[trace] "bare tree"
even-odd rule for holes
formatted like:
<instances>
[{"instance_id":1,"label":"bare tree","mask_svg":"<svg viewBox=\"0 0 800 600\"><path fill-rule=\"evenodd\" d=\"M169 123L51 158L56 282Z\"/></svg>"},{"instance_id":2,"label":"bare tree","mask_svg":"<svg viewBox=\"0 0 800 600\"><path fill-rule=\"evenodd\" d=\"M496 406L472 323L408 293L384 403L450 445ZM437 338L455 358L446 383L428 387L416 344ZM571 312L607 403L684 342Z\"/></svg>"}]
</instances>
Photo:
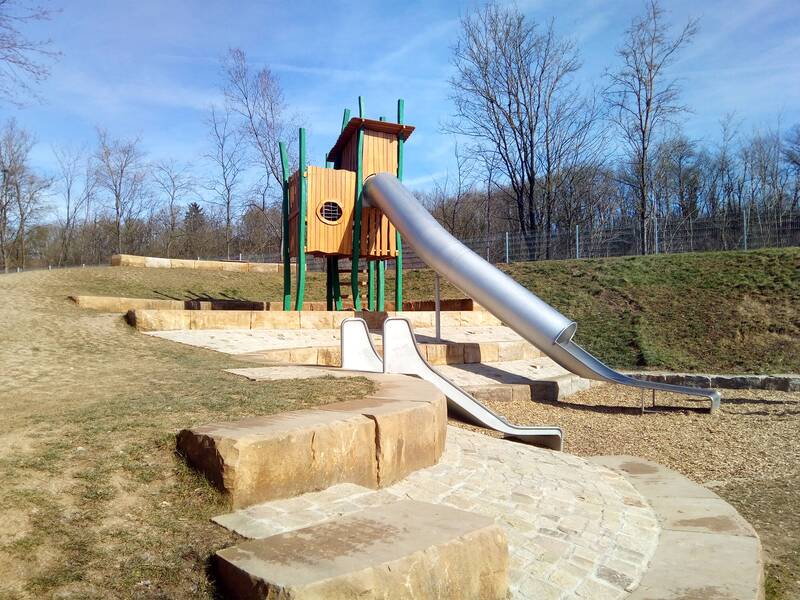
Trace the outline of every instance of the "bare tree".
<instances>
[{"instance_id":1,"label":"bare tree","mask_svg":"<svg viewBox=\"0 0 800 600\"><path fill-rule=\"evenodd\" d=\"M23 97L32 93L32 85L46 79L49 74L48 63L59 54L52 50L50 40L37 41L29 39L22 30L26 25L50 19L53 13L50 9L24 1L16 0L0 0L0 97L15 104L20 104Z\"/></svg>"},{"instance_id":2,"label":"bare tree","mask_svg":"<svg viewBox=\"0 0 800 600\"><path fill-rule=\"evenodd\" d=\"M223 61L225 95L229 109L241 119L243 138L250 150L251 158L259 167L259 178L258 189L250 196L252 205L266 214L270 204L281 201L282 179L282 168L278 145L279 141L293 139L288 130L290 125L285 114L286 106L280 83L272 72L265 67L255 71L249 66L244 51L238 48L231 48Z\"/></svg>"},{"instance_id":3,"label":"bare tree","mask_svg":"<svg viewBox=\"0 0 800 600\"><path fill-rule=\"evenodd\" d=\"M95 184L95 168L84 149L54 148L53 153L58 165L57 188L62 200L63 216L61 220L60 235L60 250L57 260L59 266L66 264L69 260L76 227L80 214L87 209L94 192Z\"/></svg>"},{"instance_id":4,"label":"bare tree","mask_svg":"<svg viewBox=\"0 0 800 600\"><path fill-rule=\"evenodd\" d=\"M535 257L535 235L550 226L552 201L543 213L538 187L543 163L551 176L558 167L553 154L557 138L562 143L568 138L563 126L569 120L566 97L577 92L569 84L570 77L580 66L573 44L555 35L553 22L541 33L535 21L526 19L518 10L491 3L463 19L461 37L454 50L455 76L450 80L455 108L455 121L448 125L449 130L472 139L495 158L516 207L518 225L526 240L530 259Z\"/></svg>"},{"instance_id":5,"label":"bare tree","mask_svg":"<svg viewBox=\"0 0 800 600\"><path fill-rule=\"evenodd\" d=\"M619 129L628 154L628 166L631 177L627 180L636 193L641 254L648 253L647 222L651 212L651 150L655 136L663 126L687 109L679 103L680 88L677 81L668 77L668 69L675 61L680 50L690 43L698 28L698 20L690 19L676 35L672 37L669 25L665 21L665 12L656 0L648 0L644 14L634 18L617 53L623 64L617 71L606 73L611 83L605 93L612 110L612 119Z\"/></svg>"},{"instance_id":6,"label":"bare tree","mask_svg":"<svg viewBox=\"0 0 800 600\"><path fill-rule=\"evenodd\" d=\"M178 166L174 160L163 160L155 163L152 167L152 176L156 189L162 199L163 208L161 212L166 230L166 242L165 249L166 257L172 257L173 247L180 235L180 223L183 212L182 202L194 192L195 186L194 179L189 171L188 166Z\"/></svg>"},{"instance_id":7,"label":"bare tree","mask_svg":"<svg viewBox=\"0 0 800 600\"><path fill-rule=\"evenodd\" d=\"M432 214L451 234L462 237L473 236L480 233L480 221L470 201L474 196L475 176L475 159L463 150L456 141L454 149L455 169L453 176L448 173L443 180L435 182L433 190L425 200Z\"/></svg>"},{"instance_id":8,"label":"bare tree","mask_svg":"<svg viewBox=\"0 0 800 600\"><path fill-rule=\"evenodd\" d=\"M233 222L241 176L244 170L243 141L241 133L232 123L230 111L226 105L222 110L212 107L208 122L212 147L206 157L213 166L213 174L207 183L207 188L213 195L212 203L222 207L225 217L225 246L226 258L230 259L233 228Z\"/></svg>"},{"instance_id":9,"label":"bare tree","mask_svg":"<svg viewBox=\"0 0 800 600\"><path fill-rule=\"evenodd\" d=\"M117 253L123 253L123 229L129 219L136 215L143 200L146 171L138 138L127 140L110 138L106 130L98 129L98 147L95 154L97 187L104 190L109 194L114 213L114 229Z\"/></svg>"},{"instance_id":10,"label":"bare tree","mask_svg":"<svg viewBox=\"0 0 800 600\"><path fill-rule=\"evenodd\" d=\"M26 184L31 176L28 163L29 155L34 143L32 135L27 131L19 127L13 118L6 122L0 135L0 173L2 177L2 186L0 190L0 255L5 273L9 270L14 243L23 242L22 255L24 261L24 247L25 223L28 212L26 208Z\"/></svg>"}]
</instances>

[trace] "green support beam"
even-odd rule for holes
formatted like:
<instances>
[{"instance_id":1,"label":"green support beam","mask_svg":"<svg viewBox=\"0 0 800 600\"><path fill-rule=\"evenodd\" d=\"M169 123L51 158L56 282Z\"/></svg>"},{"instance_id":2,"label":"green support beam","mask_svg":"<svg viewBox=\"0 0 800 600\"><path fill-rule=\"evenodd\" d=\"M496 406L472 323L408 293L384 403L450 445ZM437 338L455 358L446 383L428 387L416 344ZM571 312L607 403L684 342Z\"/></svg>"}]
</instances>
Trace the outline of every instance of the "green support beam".
<instances>
[{"instance_id":1,"label":"green support beam","mask_svg":"<svg viewBox=\"0 0 800 600\"><path fill-rule=\"evenodd\" d=\"M395 310L401 311L403 306L403 292L402 294L403 281L402 239L399 231L396 231L396 245L397 249L396 266L395 303ZM401 135L398 135L398 163L397 174L398 180L403 181L404 156L404 141ZM397 122L404 125L404 99L399 99L397 105Z\"/></svg>"},{"instance_id":2,"label":"green support beam","mask_svg":"<svg viewBox=\"0 0 800 600\"><path fill-rule=\"evenodd\" d=\"M302 310L304 299L306 272L306 257L305 253L306 239L306 217L307 195L306 152L306 132L305 128L300 128L299 135L298 197L298 230L297 241L298 245L297 268L297 288L295 304L295 310Z\"/></svg>"},{"instance_id":3,"label":"green support beam","mask_svg":"<svg viewBox=\"0 0 800 600\"><path fill-rule=\"evenodd\" d=\"M364 135L363 128L359 128L357 143L357 159L356 182L352 248L351 286L354 308L357 311L361 310L361 302L359 284L359 267L361 228L362 206L363 174L363 157ZM359 95L359 116L363 118L364 103L363 98Z\"/></svg>"},{"instance_id":4,"label":"green support beam","mask_svg":"<svg viewBox=\"0 0 800 600\"><path fill-rule=\"evenodd\" d=\"M330 311L334 310L333 279L333 273L332 269L336 268L333 263L333 257L328 256L326 260L326 309Z\"/></svg>"},{"instance_id":5,"label":"green support beam","mask_svg":"<svg viewBox=\"0 0 800 600\"><path fill-rule=\"evenodd\" d=\"M377 261L377 311L385 311L385 266L386 264L384 260Z\"/></svg>"},{"instance_id":6,"label":"green support beam","mask_svg":"<svg viewBox=\"0 0 800 600\"><path fill-rule=\"evenodd\" d=\"M348 108L344 109L342 122L341 129L343 131L350 119L350 110L351 109Z\"/></svg>"},{"instance_id":7,"label":"green support beam","mask_svg":"<svg viewBox=\"0 0 800 600\"><path fill-rule=\"evenodd\" d=\"M332 271L331 275L332 279L333 295L335 306L335 310L340 311L343 309L343 302L340 285L339 262L338 256L336 257L331 257L332 267Z\"/></svg>"},{"instance_id":8,"label":"green support beam","mask_svg":"<svg viewBox=\"0 0 800 600\"><path fill-rule=\"evenodd\" d=\"M283 270L283 310L287 311L291 310L291 270L289 240L289 173L288 156L286 146L283 142L279 142L279 148L282 168L283 190L282 213L282 248Z\"/></svg>"},{"instance_id":9,"label":"green support beam","mask_svg":"<svg viewBox=\"0 0 800 600\"><path fill-rule=\"evenodd\" d=\"M375 260L368 260L368 310L372 311L376 311L375 294Z\"/></svg>"}]
</instances>

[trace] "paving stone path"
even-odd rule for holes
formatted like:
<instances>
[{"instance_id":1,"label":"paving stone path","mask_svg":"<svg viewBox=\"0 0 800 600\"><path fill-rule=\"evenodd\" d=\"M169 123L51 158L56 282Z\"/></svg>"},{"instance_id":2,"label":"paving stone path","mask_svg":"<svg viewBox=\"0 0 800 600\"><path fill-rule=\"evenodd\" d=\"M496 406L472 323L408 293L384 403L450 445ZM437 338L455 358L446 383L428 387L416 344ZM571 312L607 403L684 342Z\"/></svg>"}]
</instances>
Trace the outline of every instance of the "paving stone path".
<instances>
[{"instance_id":1,"label":"paving stone path","mask_svg":"<svg viewBox=\"0 0 800 600\"><path fill-rule=\"evenodd\" d=\"M598 600L624 598L638 584L657 546L660 530L655 514L642 497L622 475L569 454L548 451L449 427L445 453L438 465L416 472L394 486L376 491L348 483L290 499L269 502L215 518L216 522L248 538L259 538L303 527L368 507L390 503L405 498L447 505L492 517L508 531L510 562L510 589L514 598L539 599L577 598Z\"/></svg>"}]
</instances>

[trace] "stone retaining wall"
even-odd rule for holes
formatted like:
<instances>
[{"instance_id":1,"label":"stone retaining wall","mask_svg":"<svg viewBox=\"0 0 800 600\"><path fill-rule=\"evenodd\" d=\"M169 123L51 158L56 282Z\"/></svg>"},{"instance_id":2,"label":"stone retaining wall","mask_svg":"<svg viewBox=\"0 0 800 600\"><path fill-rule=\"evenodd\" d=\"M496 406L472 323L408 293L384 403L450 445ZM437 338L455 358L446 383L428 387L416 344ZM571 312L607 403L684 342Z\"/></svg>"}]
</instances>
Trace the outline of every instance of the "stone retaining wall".
<instances>
[{"instance_id":1,"label":"stone retaining wall","mask_svg":"<svg viewBox=\"0 0 800 600\"><path fill-rule=\"evenodd\" d=\"M686 385L701 388L736 389L760 389L793 392L800 391L800 375L794 374L770 375L701 374L653 372L634 372L629 374L644 380L679 385Z\"/></svg>"},{"instance_id":2,"label":"stone retaining wall","mask_svg":"<svg viewBox=\"0 0 800 600\"><path fill-rule=\"evenodd\" d=\"M195 260L185 259L174 259L121 254L114 254L111 258L111 266L118 266L148 268L160 268L173 269L177 268L203 270L260 273L279 273L283 266L277 263L260 263L229 261Z\"/></svg>"},{"instance_id":3,"label":"stone retaining wall","mask_svg":"<svg viewBox=\"0 0 800 600\"><path fill-rule=\"evenodd\" d=\"M75 295L67 297L81 307L111 313L126 313L130 310L231 310L264 311L267 303L256 301L225 299L197 300L181 300L136 298L101 296L91 296Z\"/></svg>"},{"instance_id":4,"label":"stone retaining wall","mask_svg":"<svg viewBox=\"0 0 800 600\"><path fill-rule=\"evenodd\" d=\"M345 318L358 317L365 319L369 327L373 329L380 328L387 316L401 316L409 319L413 327L433 327L435 323L435 313L430 311L405 311L399 312L353 311L209 311L142 309L128 310L127 321L141 331L160 331L190 329L338 329ZM441 326L446 327L475 326L494 326L502 324L496 317L485 311L450 311L441 313Z\"/></svg>"}]
</instances>

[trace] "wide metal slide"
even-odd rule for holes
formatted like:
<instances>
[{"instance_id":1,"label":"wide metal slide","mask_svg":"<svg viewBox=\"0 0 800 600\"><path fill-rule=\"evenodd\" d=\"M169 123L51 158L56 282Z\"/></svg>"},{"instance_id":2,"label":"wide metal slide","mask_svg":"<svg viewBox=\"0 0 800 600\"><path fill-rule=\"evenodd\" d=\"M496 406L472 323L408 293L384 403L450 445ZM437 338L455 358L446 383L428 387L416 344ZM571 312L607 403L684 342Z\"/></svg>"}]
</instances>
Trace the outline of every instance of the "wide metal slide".
<instances>
[{"instance_id":1,"label":"wide metal slide","mask_svg":"<svg viewBox=\"0 0 800 600\"><path fill-rule=\"evenodd\" d=\"M610 368L572 340L578 325L464 245L444 229L394 175L379 173L368 178L364 185L364 205L378 207L402 235L404 244L409 244L423 261L532 344L567 370L585 378L653 390L659 390L705 398L710 401L712 411L720 406L720 394L715 390L673 385L642 380L622 374ZM483 423L495 429L496 420L488 418L493 424Z\"/></svg>"},{"instance_id":2,"label":"wide metal slide","mask_svg":"<svg viewBox=\"0 0 800 600\"><path fill-rule=\"evenodd\" d=\"M414 375L433 384L448 398L448 409L464 421L502 433L504 438L560 451L563 447L563 432L560 427L538 426L523 427L511 424L502 416L494 412L436 371L423 357L416 342L411 325L406 318L392 317L385 320L383 326L383 358L378 354L365 321L359 318L348 318L343 321L341 327L341 352L343 369L364 372L377 372Z\"/></svg>"}]
</instances>

